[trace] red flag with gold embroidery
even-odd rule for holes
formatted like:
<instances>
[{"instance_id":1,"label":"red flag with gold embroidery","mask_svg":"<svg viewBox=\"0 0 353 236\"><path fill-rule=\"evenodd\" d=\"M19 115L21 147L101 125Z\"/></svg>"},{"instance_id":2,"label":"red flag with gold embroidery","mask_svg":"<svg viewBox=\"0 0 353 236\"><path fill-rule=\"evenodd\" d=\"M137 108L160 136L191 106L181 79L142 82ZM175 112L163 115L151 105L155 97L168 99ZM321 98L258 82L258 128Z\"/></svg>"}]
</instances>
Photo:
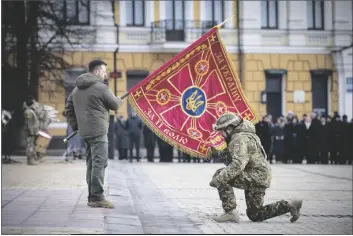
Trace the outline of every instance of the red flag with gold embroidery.
<instances>
[{"instance_id":1,"label":"red flag with gold embroidery","mask_svg":"<svg viewBox=\"0 0 353 236\"><path fill-rule=\"evenodd\" d=\"M242 90L241 85L219 35L218 28L216 26L199 39L135 86L129 92L129 102L139 116L150 129L165 141L184 152L196 157L208 157L209 146L224 147L224 140L220 133L213 130L213 125L219 116L227 111L236 113L249 120L255 122L257 118L255 112L247 101Z\"/></svg>"}]
</instances>

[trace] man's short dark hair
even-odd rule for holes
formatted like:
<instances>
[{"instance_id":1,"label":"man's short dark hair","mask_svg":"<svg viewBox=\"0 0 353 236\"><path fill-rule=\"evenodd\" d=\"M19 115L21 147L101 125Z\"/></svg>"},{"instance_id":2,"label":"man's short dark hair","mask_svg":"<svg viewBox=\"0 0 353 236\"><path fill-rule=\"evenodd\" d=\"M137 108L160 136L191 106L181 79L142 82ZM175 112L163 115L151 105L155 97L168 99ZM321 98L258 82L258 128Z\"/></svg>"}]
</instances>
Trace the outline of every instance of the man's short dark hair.
<instances>
[{"instance_id":1,"label":"man's short dark hair","mask_svg":"<svg viewBox=\"0 0 353 236\"><path fill-rule=\"evenodd\" d=\"M88 70L89 68L89 72L93 72L96 67L99 66L104 65L108 65L102 60L94 60L90 62L88 68L89 66Z\"/></svg>"}]
</instances>

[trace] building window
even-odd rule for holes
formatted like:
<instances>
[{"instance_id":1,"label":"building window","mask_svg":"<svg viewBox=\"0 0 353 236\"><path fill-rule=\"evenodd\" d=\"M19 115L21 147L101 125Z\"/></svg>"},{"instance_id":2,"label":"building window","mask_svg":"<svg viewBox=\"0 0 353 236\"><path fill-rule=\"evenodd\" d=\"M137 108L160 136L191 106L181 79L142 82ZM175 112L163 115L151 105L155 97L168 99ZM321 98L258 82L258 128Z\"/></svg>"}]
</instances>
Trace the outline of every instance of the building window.
<instances>
[{"instance_id":1,"label":"building window","mask_svg":"<svg viewBox=\"0 0 353 236\"><path fill-rule=\"evenodd\" d=\"M217 25L223 22L224 20L224 1L222 0L208 0L210 1L205 1L205 13L206 20L211 21L212 21L214 25Z\"/></svg>"},{"instance_id":2,"label":"building window","mask_svg":"<svg viewBox=\"0 0 353 236\"><path fill-rule=\"evenodd\" d=\"M172 0L170 1L166 1L166 7L167 19L168 17L169 21L167 21L167 28L170 29L178 30L182 30L184 29L185 11L185 2L182 0Z\"/></svg>"},{"instance_id":3,"label":"building window","mask_svg":"<svg viewBox=\"0 0 353 236\"><path fill-rule=\"evenodd\" d=\"M277 29L278 27L278 2L274 0L262 0L261 3L261 25L263 29Z\"/></svg>"},{"instance_id":4,"label":"building window","mask_svg":"<svg viewBox=\"0 0 353 236\"><path fill-rule=\"evenodd\" d=\"M67 0L63 2L64 14L64 18L67 24L72 25L89 25L90 23L90 2L86 0Z\"/></svg>"},{"instance_id":5,"label":"building window","mask_svg":"<svg viewBox=\"0 0 353 236\"><path fill-rule=\"evenodd\" d=\"M125 2L126 6L126 17L127 15L126 24L128 26L144 26L145 10L145 2L141 0L135 0L131 1L127 1Z\"/></svg>"},{"instance_id":6,"label":"building window","mask_svg":"<svg viewBox=\"0 0 353 236\"><path fill-rule=\"evenodd\" d=\"M323 30L324 28L324 1L308 1L307 4L308 24L308 29L319 30Z\"/></svg>"}]
</instances>

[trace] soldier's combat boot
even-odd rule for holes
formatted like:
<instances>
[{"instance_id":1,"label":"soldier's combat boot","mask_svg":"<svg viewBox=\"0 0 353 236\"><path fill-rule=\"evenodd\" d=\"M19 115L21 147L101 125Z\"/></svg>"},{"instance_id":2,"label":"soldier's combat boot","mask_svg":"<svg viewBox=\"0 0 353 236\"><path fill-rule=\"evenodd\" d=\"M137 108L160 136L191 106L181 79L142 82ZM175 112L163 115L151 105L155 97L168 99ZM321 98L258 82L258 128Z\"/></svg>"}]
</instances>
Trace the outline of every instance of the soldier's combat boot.
<instances>
[{"instance_id":1,"label":"soldier's combat boot","mask_svg":"<svg viewBox=\"0 0 353 236\"><path fill-rule=\"evenodd\" d=\"M110 208L110 209L114 208L114 205L109 201L105 199L101 201L92 201L88 202L88 204L87 205L91 207L98 208Z\"/></svg>"},{"instance_id":2,"label":"soldier's combat boot","mask_svg":"<svg viewBox=\"0 0 353 236\"><path fill-rule=\"evenodd\" d=\"M300 215L300 210L302 206L302 202L304 201L301 200L294 200L290 202L289 201L290 212L292 216L290 220L292 222L293 222L297 221Z\"/></svg>"},{"instance_id":3,"label":"soldier's combat boot","mask_svg":"<svg viewBox=\"0 0 353 236\"><path fill-rule=\"evenodd\" d=\"M230 222L228 221L238 223L240 222L240 219L237 211L236 209L219 216L213 217L214 220L218 222Z\"/></svg>"},{"instance_id":4,"label":"soldier's combat boot","mask_svg":"<svg viewBox=\"0 0 353 236\"><path fill-rule=\"evenodd\" d=\"M46 156L43 155L42 157L42 155L38 157L37 161L40 163L42 163L46 161L47 160Z\"/></svg>"},{"instance_id":5,"label":"soldier's combat boot","mask_svg":"<svg viewBox=\"0 0 353 236\"><path fill-rule=\"evenodd\" d=\"M33 158L29 158L31 159L27 159L27 165L37 165L40 163L38 162Z\"/></svg>"}]
</instances>

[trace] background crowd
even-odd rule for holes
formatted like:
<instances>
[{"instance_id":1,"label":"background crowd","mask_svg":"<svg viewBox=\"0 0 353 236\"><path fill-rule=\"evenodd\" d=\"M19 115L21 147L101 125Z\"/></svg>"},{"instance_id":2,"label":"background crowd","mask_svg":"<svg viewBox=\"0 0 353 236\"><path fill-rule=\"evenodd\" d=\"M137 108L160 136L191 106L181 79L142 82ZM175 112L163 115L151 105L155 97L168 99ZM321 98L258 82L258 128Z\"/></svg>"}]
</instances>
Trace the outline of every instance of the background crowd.
<instances>
[{"instance_id":1,"label":"background crowd","mask_svg":"<svg viewBox=\"0 0 353 236\"><path fill-rule=\"evenodd\" d=\"M293 112L289 112L286 117L282 116L276 119L269 114L262 117L259 122L255 125L257 133L267 154L269 162L274 163L333 164L352 164L353 158L353 119L349 122L346 115L340 116L337 112L332 116L319 116L314 111L308 115L304 114L300 120ZM173 158L177 158L178 162L218 162L214 159L209 160L192 157L179 151L174 151L173 147L153 133L148 127L144 125L136 114L133 111L127 120L122 116L118 116L115 125L115 135L117 155L119 160L140 161L140 159L145 157L150 163L157 159L161 162L172 162ZM70 142L68 146L67 156L71 153L77 158L81 159L84 150L82 141L78 136ZM146 151L145 155L142 156L141 147L141 140ZM68 127L68 135L73 131Z\"/></svg>"},{"instance_id":2,"label":"background crowd","mask_svg":"<svg viewBox=\"0 0 353 236\"><path fill-rule=\"evenodd\" d=\"M268 155L268 159L273 163L279 162L284 163L301 163L324 164L341 164L352 163L353 157L353 119L349 122L346 115L340 116L336 111L333 117L324 115L319 116L314 112L308 115L304 114L300 120L294 113L290 112L286 117L280 117L273 121L271 114L263 117L260 122L256 124L256 131L261 140L263 146Z\"/></svg>"}]
</instances>

